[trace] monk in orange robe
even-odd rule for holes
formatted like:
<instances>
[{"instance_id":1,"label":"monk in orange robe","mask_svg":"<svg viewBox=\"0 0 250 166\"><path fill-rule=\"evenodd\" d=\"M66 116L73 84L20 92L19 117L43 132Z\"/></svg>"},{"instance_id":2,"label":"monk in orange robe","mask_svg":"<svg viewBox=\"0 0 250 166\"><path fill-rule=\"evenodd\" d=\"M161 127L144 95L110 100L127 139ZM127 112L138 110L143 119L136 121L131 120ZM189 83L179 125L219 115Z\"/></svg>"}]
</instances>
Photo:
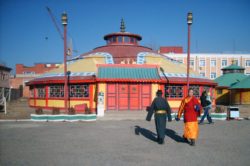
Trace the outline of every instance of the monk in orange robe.
<instances>
[{"instance_id":1,"label":"monk in orange robe","mask_svg":"<svg viewBox=\"0 0 250 166\"><path fill-rule=\"evenodd\" d=\"M195 145L195 140L197 140L199 131L197 117L200 116L200 111L202 107L201 106L199 102L193 95L193 90L191 89L189 89L188 94L188 96L183 99L179 108L178 115L176 119L178 121L181 117L182 113L184 113L184 124L185 122L184 129L184 133L183 137L187 143L189 139L190 141L190 145L193 146Z\"/></svg>"}]
</instances>

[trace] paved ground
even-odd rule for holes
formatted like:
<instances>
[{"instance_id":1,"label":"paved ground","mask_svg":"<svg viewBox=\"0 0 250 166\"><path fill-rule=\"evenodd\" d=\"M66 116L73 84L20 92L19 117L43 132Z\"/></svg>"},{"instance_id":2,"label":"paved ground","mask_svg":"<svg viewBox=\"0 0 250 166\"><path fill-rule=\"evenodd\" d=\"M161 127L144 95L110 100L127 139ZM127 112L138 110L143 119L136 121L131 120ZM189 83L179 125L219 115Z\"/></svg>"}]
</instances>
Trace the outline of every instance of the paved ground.
<instances>
[{"instance_id":1,"label":"paved ground","mask_svg":"<svg viewBox=\"0 0 250 166\"><path fill-rule=\"evenodd\" d=\"M63 122L41 122L37 123L33 122L0 122L0 165L7 166L18 165L33 166L70 165L93 166L150 166L172 165L181 166L197 166L204 165L219 166L223 165L230 166L245 166L250 165L249 155L250 153L250 120L234 121L217 121L212 125L207 124L200 126L200 136L196 146L192 147L182 141L181 137L183 128L183 122L172 122L167 125L167 134L164 145L158 145L155 141L155 133L154 122L123 120L121 121L108 121L86 122L71 123ZM139 131L138 136L135 131Z\"/></svg>"}]
</instances>

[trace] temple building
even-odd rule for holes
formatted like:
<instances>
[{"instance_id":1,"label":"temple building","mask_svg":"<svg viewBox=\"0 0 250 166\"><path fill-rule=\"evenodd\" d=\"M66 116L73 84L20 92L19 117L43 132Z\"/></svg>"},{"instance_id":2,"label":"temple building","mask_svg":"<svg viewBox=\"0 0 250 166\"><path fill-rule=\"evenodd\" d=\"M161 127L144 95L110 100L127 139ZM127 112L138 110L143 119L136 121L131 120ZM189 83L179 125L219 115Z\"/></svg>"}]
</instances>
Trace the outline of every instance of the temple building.
<instances>
[{"instance_id":1,"label":"temple building","mask_svg":"<svg viewBox=\"0 0 250 166\"><path fill-rule=\"evenodd\" d=\"M142 38L140 35L131 33L125 31L125 26L122 19L120 32L108 34L103 37L106 42L106 45L98 47L89 52L80 55L68 61L67 65L68 71L69 98L68 103L71 107L85 103L89 109L93 112L97 111L98 105L103 104L104 110L107 111L114 110L118 111L127 110L133 111L140 110L145 110L151 103L155 96L156 91L159 89L163 90L165 96L168 100L173 110L177 110L183 97L187 95L187 73L186 65L166 56L162 55L150 48L139 45ZM32 107L41 107L47 109L51 109L55 107L64 109L64 65L62 64L56 69L50 71L28 82L30 89L30 94L29 105ZM215 96L214 89L217 84L213 81L199 75L199 73L190 69L190 87L194 89L195 96L199 97L203 90L208 90ZM103 100L97 100L101 95Z\"/></svg>"},{"instance_id":2,"label":"temple building","mask_svg":"<svg viewBox=\"0 0 250 166\"><path fill-rule=\"evenodd\" d=\"M237 65L236 65L234 61L230 66L223 68L222 67L223 75L215 79L215 82L219 83L218 84L216 88L216 104L231 105L246 104L250 104L250 76L245 75L244 72L245 68Z\"/></svg>"}]
</instances>

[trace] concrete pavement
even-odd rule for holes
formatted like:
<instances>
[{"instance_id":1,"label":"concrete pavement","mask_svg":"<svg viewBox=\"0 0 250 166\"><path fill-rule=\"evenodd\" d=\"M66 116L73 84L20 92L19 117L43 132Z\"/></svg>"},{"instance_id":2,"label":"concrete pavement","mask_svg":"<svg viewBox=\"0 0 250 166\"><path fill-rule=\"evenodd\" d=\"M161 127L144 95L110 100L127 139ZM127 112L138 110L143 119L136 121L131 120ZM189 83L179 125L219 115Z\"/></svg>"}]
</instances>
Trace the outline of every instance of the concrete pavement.
<instances>
[{"instance_id":1,"label":"concrete pavement","mask_svg":"<svg viewBox=\"0 0 250 166\"><path fill-rule=\"evenodd\" d=\"M155 141L155 132L154 121L148 122L141 120L122 120L120 121L108 121L86 122L71 123L65 122L58 122L54 123L50 122L0 122L0 165L9 166L15 165L36 166L64 165L103 166L135 166L142 166L181 165L185 166L211 165L215 166L224 165L230 166L243 165L250 165L249 159L250 149L250 120L234 121L217 121L212 125L205 124L200 126L200 135L196 146L193 147L181 141L181 137L183 129L183 122L172 122L167 124L166 136L164 145L158 145ZM138 134L136 128L140 129Z\"/></svg>"}]
</instances>

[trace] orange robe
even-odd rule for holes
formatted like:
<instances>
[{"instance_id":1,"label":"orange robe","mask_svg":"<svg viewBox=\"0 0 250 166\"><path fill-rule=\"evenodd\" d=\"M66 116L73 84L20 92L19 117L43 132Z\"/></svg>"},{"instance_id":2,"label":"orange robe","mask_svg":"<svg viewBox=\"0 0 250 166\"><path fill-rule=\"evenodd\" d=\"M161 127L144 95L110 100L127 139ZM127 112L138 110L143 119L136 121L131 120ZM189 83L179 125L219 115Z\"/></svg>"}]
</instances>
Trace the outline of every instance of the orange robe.
<instances>
[{"instance_id":1,"label":"orange robe","mask_svg":"<svg viewBox=\"0 0 250 166\"><path fill-rule=\"evenodd\" d=\"M178 118L181 118L181 116L184 112L184 124L185 122L184 131L184 137L190 139L197 139L198 137L199 131L197 118L199 115L199 113L195 111L194 107L196 106L194 105L199 105L201 109L201 106L197 99L193 96L194 97L187 97L183 99L179 108L178 114Z\"/></svg>"}]
</instances>

